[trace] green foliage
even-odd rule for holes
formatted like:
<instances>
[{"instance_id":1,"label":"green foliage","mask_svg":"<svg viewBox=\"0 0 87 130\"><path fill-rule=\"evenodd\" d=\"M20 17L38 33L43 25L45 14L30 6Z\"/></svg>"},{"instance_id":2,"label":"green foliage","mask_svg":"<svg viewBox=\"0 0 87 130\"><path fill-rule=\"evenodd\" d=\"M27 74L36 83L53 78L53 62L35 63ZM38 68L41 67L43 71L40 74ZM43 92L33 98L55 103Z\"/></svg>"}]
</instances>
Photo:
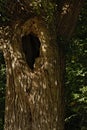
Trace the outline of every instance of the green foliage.
<instances>
[{"instance_id":1,"label":"green foliage","mask_svg":"<svg viewBox=\"0 0 87 130\"><path fill-rule=\"evenodd\" d=\"M70 42L70 46L67 49L66 55L67 53L66 60L67 58L66 63L66 117L65 121L66 125L66 130L86 130L87 128L87 66L87 36L86 38L87 30L87 11L87 7L86 9L87 2L86 2L79 17L79 20L77 26L76 31L73 38L72 38Z\"/></svg>"},{"instance_id":2,"label":"green foliage","mask_svg":"<svg viewBox=\"0 0 87 130\"><path fill-rule=\"evenodd\" d=\"M19 13L20 14L21 11L21 18L23 14L25 15L29 15L30 13L36 16L37 15L38 17L38 15L42 17L42 19L43 17L45 21L49 23L48 24L52 22L53 18L53 17L55 14L55 12L57 8L57 4L54 2L50 0L49 1L47 0L32 0L24 2L25 1L20 1L18 0L14 1L8 0L10 1L6 0L0 0L0 12L1 22L5 22L10 21L14 18L15 15L15 19ZM17 15L14 14L17 12ZM19 12L17 11L20 10ZM27 9L28 7L28 11ZM12 9L9 9L10 8ZM20 17L19 18L20 20Z\"/></svg>"},{"instance_id":3,"label":"green foliage","mask_svg":"<svg viewBox=\"0 0 87 130\"><path fill-rule=\"evenodd\" d=\"M2 55L2 53L0 53L0 130L3 130L4 119L4 115L5 103L5 90L6 76L6 72L4 59Z\"/></svg>"},{"instance_id":4,"label":"green foliage","mask_svg":"<svg viewBox=\"0 0 87 130\"><path fill-rule=\"evenodd\" d=\"M36 10L37 15L42 15L43 13L43 17L45 20L46 21L49 23L53 20L53 16L56 10L57 5L53 2L45 0L37 0L39 1L35 0L37 1L33 0L32 1L30 5L33 9L35 12Z\"/></svg>"},{"instance_id":5,"label":"green foliage","mask_svg":"<svg viewBox=\"0 0 87 130\"><path fill-rule=\"evenodd\" d=\"M3 22L5 22L9 20L6 15L6 5L5 7L7 0L0 0L0 24Z\"/></svg>"}]
</instances>

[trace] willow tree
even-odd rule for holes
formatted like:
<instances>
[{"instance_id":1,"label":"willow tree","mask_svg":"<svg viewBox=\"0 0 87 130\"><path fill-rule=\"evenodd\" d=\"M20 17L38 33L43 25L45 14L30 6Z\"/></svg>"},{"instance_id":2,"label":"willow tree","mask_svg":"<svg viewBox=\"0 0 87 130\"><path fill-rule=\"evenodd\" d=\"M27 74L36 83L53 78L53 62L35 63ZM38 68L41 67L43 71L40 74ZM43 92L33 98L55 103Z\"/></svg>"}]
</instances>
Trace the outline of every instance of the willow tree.
<instances>
[{"instance_id":1,"label":"willow tree","mask_svg":"<svg viewBox=\"0 0 87 130\"><path fill-rule=\"evenodd\" d=\"M76 24L77 19L83 0L62 0L55 1L49 0L49 2L46 0L14 0L7 0L4 5L2 0L1 3L1 7L2 13L1 17L7 20L6 24L1 24L0 27L1 38L0 41L0 48L3 52L4 58L5 58L7 78L6 94L5 113L5 121L4 130L64 130L64 90L63 86L64 82L63 76L64 78L65 58L64 47L67 46L66 40L69 40Z\"/></svg>"}]
</instances>

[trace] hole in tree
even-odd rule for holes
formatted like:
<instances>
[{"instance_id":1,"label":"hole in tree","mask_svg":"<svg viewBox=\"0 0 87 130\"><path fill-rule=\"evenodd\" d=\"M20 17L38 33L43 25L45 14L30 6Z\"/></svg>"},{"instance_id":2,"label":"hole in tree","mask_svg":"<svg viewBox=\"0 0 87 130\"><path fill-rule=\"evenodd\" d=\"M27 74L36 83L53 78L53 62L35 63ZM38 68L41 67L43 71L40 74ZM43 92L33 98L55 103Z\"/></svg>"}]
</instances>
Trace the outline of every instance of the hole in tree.
<instances>
[{"instance_id":1,"label":"hole in tree","mask_svg":"<svg viewBox=\"0 0 87 130\"><path fill-rule=\"evenodd\" d=\"M26 61L30 68L33 70L34 68L35 59L39 57L40 53L40 43L39 38L35 35L31 33L32 34L24 35L22 38L22 45L23 51L25 55Z\"/></svg>"}]
</instances>

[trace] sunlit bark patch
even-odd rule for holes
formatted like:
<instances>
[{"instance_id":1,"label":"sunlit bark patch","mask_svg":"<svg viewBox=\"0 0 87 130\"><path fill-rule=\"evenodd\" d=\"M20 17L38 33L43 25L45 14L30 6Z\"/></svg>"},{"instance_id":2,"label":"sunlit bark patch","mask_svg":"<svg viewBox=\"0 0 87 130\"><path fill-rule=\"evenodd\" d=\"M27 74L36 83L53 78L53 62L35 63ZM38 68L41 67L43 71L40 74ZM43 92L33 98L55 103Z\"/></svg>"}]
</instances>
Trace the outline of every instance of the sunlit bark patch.
<instances>
[{"instance_id":1,"label":"sunlit bark patch","mask_svg":"<svg viewBox=\"0 0 87 130\"><path fill-rule=\"evenodd\" d=\"M22 38L22 45L25 56L26 61L30 68L31 69L33 70L34 68L35 59L39 57L40 55L40 42L38 38L38 37L31 33L32 34L24 35Z\"/></svg>"},{"instance_id":2,"label":"sunlit bark patch","mask_svg":"<svg viewBox=\"0 0 87 130\"><path fill-rule=\"evenodd\" d=\"M62 8L62 15L63 15L67 14L70 10L70 5L65 3L63 7Z\"/></svg>"}]
</instances>

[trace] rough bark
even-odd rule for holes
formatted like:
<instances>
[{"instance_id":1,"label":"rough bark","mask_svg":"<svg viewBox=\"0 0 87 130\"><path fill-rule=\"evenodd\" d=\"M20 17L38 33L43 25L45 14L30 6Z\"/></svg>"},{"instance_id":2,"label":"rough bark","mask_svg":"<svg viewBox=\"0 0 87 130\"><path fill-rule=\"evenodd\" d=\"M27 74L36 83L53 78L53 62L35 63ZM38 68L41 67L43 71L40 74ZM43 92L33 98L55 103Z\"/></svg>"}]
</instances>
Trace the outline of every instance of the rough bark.
<instances>
[{"instance_id":1,"label":"rough bark","mask_svg":"<svg viewBox=\"0 0 87 130\"><path fill-rule=\"evenodd\" d=\"M10 39L10 43L6 45L4 52L4 56L6 61L7 75L7 83L6 98L6 102L5 123L5 130L58 130L63 130L64 128L63 121L64 123L63 116L63 104L62 100L63 96L62 97L63 93L61 90L62 85L61 78L61 73L63 70L62 66L63 64L61 61L60 54L58 54L59 50L58 46L56 43L55 35L51 37L49 33L46 29L43 22L41 21L36 18L28 21L23 25L15 26L14 29L13 34L12 34ZM39 39L41 44L40 49L40 56L35 60L34 69L30 69L25 59L22 47L22 36L29 34L29 33L33 32Z\"/></svg>"},{"instance_id":2,"label":"rough bark","mask_svg":"<svg viewBox=\"0 0 87 130\"><path fill-rule=\"evenodd\" d=\"M64 98L63 91L64 63L64 54L63 50L62 41L60 44L60 39L57 38L61 37L65 37L68 39L70 38L74 28L77 18L81 4L82 1L78 0L77 2L73 0L74 1L65 0L61 5L58 12L56 21L57 22L53 21L52 27L47 28L47 23L42 20L38 17L30 18L24 22L23 21L25 20L20 21L20 19L13 22L10 27L1 27L1 32L0 32L2 37L0 41L0 49L3 51L6 63L7 77L6 99L5 112L5 125L4 130L64 130ZM39 55L34 57L33 66L30 67L30 60L28 64L28 59L26 55L27 53L23 47L23 38L24 38L30 34L32 34L39 39L40 45ZM78 4L78 9L77 7Z\"/></svg>"},{"instance_id":3,"label":"rough bark","mask_svg":"<svg viewBox=\"0 0 87 130\"><path fill-rule=\"evenodd\" d=\"M57 30L58 36L62 36L62 37L67 39L68 41L70 39L72 35L76 25L78 18L80 12L84 2L83 0L66 0L62 1L62 2L59 9L57 16L58 16L57 21Z\"/></svg>"}]
</instances>

